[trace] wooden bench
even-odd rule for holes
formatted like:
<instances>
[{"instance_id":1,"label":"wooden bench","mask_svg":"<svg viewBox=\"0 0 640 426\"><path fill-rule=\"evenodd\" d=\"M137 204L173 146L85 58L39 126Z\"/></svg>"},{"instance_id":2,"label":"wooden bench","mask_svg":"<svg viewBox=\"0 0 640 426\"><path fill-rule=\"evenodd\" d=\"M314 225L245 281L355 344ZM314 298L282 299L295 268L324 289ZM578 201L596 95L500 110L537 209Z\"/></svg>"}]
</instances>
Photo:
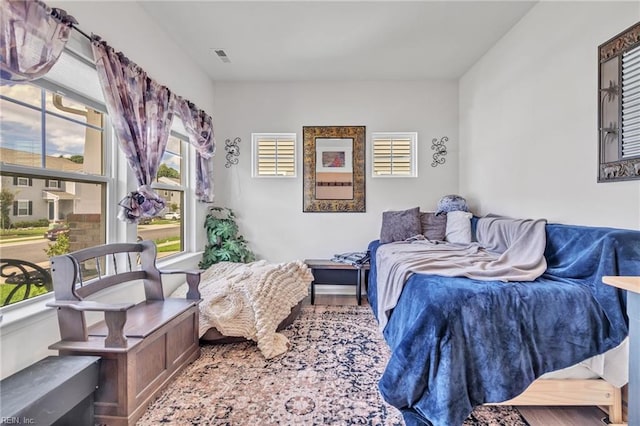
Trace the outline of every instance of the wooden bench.
<instances>
[{"instance_id":1,"label":"wooden bench","mask_svg":"<svg viewBox=\"0 0 640 426\"><path fill-rule=\"evenodd\" d=\"M101 357L99 386L95 398L95 423L111 425L133 425L160 390L188 364L199 357L198 323L200 295L198 288L201 271L159 271L156 266L156 245L149 240L136 243L109 244L85 249L65 255L53 257L51 263L55 301L47 305L57 308L61 340L48 348L60 351L60 355L93 355ZM142 281L146 299L139 303L103 303L84 299L103 290L134 281ZM186 299L165 299L160 274L182 273L186 275L189 288ZM87 327L85 312L104 311L104 320Z\"/></svg>"}]
</instances>

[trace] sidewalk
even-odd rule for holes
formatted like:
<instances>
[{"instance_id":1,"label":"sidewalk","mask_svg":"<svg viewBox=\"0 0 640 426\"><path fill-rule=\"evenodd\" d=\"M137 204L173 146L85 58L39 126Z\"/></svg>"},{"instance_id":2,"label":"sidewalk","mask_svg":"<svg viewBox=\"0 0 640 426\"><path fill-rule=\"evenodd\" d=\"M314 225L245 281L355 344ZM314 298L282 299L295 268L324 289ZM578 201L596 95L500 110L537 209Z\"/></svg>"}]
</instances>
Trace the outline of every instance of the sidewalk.
<instances>
[{"instance_id":1,"label":"sidewalk","mask_svg":"<svg viewBox=\"0 0 640 426\"><path fill-rule=\"evenodd\" d=\"M46 239L42 236L34 236L30 237L24 237L8 239L4 239L0 240L0 245L7 243L18 242L35 240L44 239Z\"/></svg>"}]
</instances>

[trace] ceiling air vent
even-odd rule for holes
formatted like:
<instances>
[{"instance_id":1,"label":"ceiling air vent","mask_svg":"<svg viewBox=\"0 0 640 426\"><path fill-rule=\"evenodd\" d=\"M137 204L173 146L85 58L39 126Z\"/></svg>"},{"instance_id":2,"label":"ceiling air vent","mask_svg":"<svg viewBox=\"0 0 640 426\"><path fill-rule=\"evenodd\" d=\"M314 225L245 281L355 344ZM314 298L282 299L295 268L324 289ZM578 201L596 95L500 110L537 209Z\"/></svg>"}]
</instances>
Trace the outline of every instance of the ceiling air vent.
<instances>
[{"instance_id":1,"label":"ceiling air vent","mask_svg":"<svg viewBox=\"0 0 640 426\"><path fill-rule=\"evenodd\" d=\"M222 49L214 49L214 51L221 61L225 63L229 63L231 62L225 51Z\"/></svg>"}]
</instances>

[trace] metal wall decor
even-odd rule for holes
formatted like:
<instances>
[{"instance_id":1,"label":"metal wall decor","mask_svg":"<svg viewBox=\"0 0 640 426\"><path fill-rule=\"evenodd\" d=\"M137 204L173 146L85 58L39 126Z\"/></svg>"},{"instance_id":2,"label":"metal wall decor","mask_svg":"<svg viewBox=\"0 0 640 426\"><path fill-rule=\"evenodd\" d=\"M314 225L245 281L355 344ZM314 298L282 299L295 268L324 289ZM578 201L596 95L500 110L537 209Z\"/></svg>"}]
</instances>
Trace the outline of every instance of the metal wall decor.
<instances>
[{"instance_id":1,"label":"metal wall decor","mask_svg":"<svg viewBox=\"0 0 640 426\"><path fill-rule=\"evenodd\" d=\"M238 164L239 160L237 157L240 155L239 144L241 141L241 137L235 137L232 142L229 138L225 140L226 161L225 167L228 168L234 165Z\"/></svg>"},{"instance_id":2,"label":"metal wall decor","mask_svg":"<svg viewBox=\"0 0 640 426\"><path fill-rule=\"evenodd\" d=\"M436 138L433 139L431 149L435 151L433 155L433 161L431 164L432 167L436 167L440 164L445 164L446 159L443 157L447 155L447 149L445 144L448 140L448 136L444 136L439 140Z\"/></svg>"}]
</instances>

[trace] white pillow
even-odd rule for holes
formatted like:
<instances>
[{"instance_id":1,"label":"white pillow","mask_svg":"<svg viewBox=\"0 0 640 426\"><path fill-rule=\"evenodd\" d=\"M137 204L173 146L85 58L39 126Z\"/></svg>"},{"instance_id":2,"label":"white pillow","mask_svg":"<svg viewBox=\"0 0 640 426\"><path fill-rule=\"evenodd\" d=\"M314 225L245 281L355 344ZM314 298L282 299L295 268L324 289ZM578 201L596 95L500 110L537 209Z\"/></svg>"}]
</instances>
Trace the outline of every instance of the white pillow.
<instances>
[{"instance_id":1,"label":"white pillow","mask_svg":"<svg viewBox=\"0 0 640 426\"><path fill-rule=\"evenodd\" d=\"M446 233L445 240L452 243L463 244L467 244L471 243L471 221L472 213L460 211L447 212Z\"/></svg>"}]
</instances>

